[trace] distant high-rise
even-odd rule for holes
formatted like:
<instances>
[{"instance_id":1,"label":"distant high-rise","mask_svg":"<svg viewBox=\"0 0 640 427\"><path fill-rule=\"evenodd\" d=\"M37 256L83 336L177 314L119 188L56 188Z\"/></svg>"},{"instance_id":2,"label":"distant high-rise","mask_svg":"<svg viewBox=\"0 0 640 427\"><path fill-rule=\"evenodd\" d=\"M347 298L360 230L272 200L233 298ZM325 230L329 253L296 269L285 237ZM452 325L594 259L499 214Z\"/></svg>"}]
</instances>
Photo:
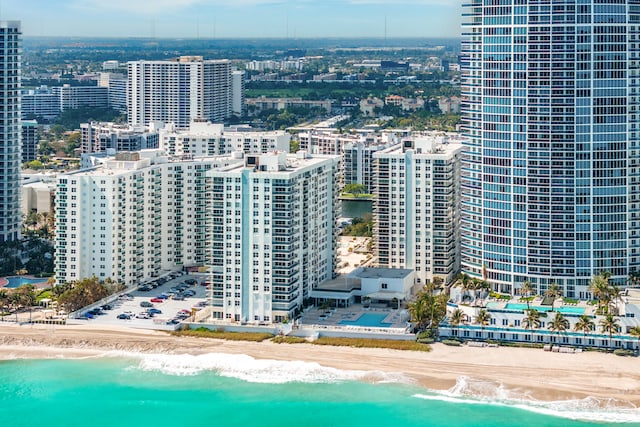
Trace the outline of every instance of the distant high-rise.
<instances>
[{"instance_id":1,"label":"distant high-rise","mask_svg":"<svg viewBox=\"0 0 640 427\"><path fill-rule=\"evenodd\" d=\"M152 121L172 122L179 128L188 128L193 119L204 119L219 123L231 116L232 106L232 78L231 65L228 60L204 60L200 56L194 57L182 57L173 61L137 61L128 63L127 109L130 125L147 125Z\"/></svg>"},{"instance_id":2,"label":"distant high-rise","mask_svg":"<svg viewBox=\"0 0 640 427\"><path fill-rule=\"evenodd\" d=\"M2 76L0 80L0 117L2 121L0 128L0 242L16 240L20 237L21 217L20 192L21 140L20 76L21 66L21 32L20 21L0 21L0 72Z\"/></svg>"},{"instance_id":3,"label":"distant high-rise","mask_svg":"<svg viewBox=\"0 0 640 427\"><path fill-rule=\"evenodd\" d=\"M35 160L37 157L37 153L39 141L38 136L38 124L36 120L22 120L21 128L22 138L22 162L27 162Z\"/></svg>"},{"instance_id":4,"label":"distant high-rise","mask_svg":"<svg viewBox=\"0 0 640 427\"><path fill-rule=\"evenodd\" d=\"M469 0L463 7L467 21L464 25L462 65L463 127L469 139L466 151L467 162L463 172L462 268L467 274L486 279L495 290L513 293L528 279L542 292L552 283L559 283L567 297L590 297L586 289L593 274L609 270L613 282L624 284L630 272L640 265L640 142L638 125L640 101L640 11L633 0L605 1L597 0L540 2L531 0L507 0L495 1Z\"/></svg>"},{"instance_id":5,"label":"distant high-rise","mask_svg":"<svg viewBox=\"0 0 640 427\"><path fill-rule=\"evenodd\" d=\"M237 70L232 72L232 114L233 114L241 118L244 114L245 104L245 72Z\"/></svg>"}]
</instances>

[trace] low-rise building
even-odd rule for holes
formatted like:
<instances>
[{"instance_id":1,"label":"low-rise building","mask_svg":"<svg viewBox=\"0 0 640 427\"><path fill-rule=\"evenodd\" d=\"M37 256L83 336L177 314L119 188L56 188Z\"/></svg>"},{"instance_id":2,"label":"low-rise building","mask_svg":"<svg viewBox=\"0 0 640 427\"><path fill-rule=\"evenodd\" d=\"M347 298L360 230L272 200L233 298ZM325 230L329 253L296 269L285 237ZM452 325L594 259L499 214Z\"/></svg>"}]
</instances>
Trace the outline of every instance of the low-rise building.
<instances>
[{"instance_id":1,"label":"low-rise building","mask_svg":"<svg viewBox=\"0 0 640 427\"><path fill-rule=\"evenodd\" d=\"M221 155L228 155L234 152L255 153L266 153L275 151L289 153L290 147L291 135L283 131L261 132L243 129L237 130L225 127L221 124L214 124L204 120L193 120L187 130L179 130L172 124L165 125L160 131L160 147L170 155L214 156Z\"/></svg>"},{"instance_id":2,"label":"low-rise building","mask_svg":"<svg viewBox=\"0 0 640 427\"><path fill-rule=\"evenodd\" d=\"M119 152L124 151L134 151L159 148L159 134L154 125L148 127L138 126L132 126L125 124L119 124L108 122L92 122L81 124L81 148L83 154L92 153L105 153L109 151Z\"/></svg>"}]
</instances>

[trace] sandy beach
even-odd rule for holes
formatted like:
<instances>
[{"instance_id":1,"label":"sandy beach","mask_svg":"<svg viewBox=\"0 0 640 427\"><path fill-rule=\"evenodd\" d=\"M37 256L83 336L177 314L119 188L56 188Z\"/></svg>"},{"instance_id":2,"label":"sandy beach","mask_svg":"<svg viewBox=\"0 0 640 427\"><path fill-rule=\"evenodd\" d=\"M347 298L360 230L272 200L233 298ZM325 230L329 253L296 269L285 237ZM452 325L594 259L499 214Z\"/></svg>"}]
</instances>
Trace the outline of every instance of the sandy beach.
<instances>
[{"instance_id":1,"label":"sandy beach","mask_svg":"<svg viewBox=\"0 0 640 427\"><path fill-rule=\"evenodd\" d=\"M258 359L315 362L323 366L346 370L377 371L400 374L431 390L447 390L454 386L459 378L468 377L494 390L501 385L513 395L548 401L579 399L591 396L603 399L614 399L640 406L640 373L638 358L626 358L599 353L562 354L545 352L540 349L451 347L440 344L433 345L430 353L377 349L365 349L319 346L308 344L287 344L239 342L189 337L174 337L162 332L122 328L97 328L89 326L21 326L0 324L0 359L31 358L74 358L94 356L113 350L148 353L200 355L210 353L245 354Z\"/></svg>"}]
</instances>

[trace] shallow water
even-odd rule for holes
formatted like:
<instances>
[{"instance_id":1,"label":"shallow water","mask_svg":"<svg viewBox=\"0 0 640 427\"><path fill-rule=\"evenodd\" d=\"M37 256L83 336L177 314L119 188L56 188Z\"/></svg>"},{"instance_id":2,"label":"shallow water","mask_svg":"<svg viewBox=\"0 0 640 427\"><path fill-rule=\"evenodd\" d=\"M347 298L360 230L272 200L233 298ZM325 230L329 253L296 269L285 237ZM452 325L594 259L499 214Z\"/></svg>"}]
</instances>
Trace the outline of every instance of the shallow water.
<instances>
[{"instance_id":1,"label":"shallow water","mask_svg":"<svg viewBox=\"0 0 640 427\"><path fill-rule=\"evenodd\" d=\"M400 375L390 375L377 372L341 371L311 363L256 360L248 356L213 354L194 356L113 353L104 357L79 360L16 360L0 362L0 419L4 425L19 426L49 425L54 426L187 426L208 423L218 426L280 426L290 424L301 426L456 426L576 426L626 422L630 425L640 425L640 411L621 406L619 402L601 402L593 399L565 402L542 403L514 397L501 387L464 378L452 389L444 393L431 392L410 383Z\"/></svg>"}]
</instances>

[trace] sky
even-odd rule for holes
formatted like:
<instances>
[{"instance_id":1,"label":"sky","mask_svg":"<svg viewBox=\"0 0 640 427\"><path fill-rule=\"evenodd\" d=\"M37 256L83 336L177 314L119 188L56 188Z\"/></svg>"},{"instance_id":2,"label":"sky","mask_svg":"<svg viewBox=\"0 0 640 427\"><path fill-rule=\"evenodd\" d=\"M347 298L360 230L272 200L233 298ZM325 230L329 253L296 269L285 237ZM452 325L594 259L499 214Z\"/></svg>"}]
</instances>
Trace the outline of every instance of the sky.
<instances>
[{"instance_id":1,"label":"sky","mask_svg":"<svg viewBox=\"0 0 640 427\"><path fill-rule=\"evenodd\" d=\"M0 0L0 20L22 20L23 36L133 37L204 38L271 37L284 38L335 37L385 37L385 21L387 37L458 37L460 33L460 2L455 0L86 0Z\"/></svg>"}]
</instances>

